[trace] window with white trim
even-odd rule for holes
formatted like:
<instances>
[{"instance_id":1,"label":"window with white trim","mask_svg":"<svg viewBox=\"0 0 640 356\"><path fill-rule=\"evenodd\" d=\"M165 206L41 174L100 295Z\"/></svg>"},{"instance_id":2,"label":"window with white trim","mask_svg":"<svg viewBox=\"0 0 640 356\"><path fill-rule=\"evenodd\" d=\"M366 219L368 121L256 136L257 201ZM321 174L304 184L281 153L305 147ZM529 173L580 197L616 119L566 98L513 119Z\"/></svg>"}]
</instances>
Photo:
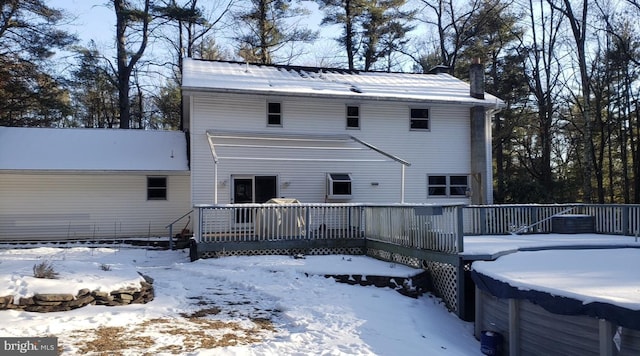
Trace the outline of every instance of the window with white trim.
<instances>
[{"instance_id":1,"label":"window with white trim","mask_svg":"<svg viewBox=\"0 0 640 356\"><path fill-rule=\"evenodd\" d=\"M346 128L349 129L355 129L360 128L360 121L359 106L347 106L346 109Z\"/></svg>"},{"instance_id":2,"label":"window with white trim","mask_svg":"<svg viewBox=\"0 0 640 356\"><path fill-rule=\"evenodd\" d=\"M267 102L267 126L282 126L282 110L281 103L277 102Z\"/></svg>"},{"instance_id":3,"label":"window with white trim","mask_svg":"<svg viewBox=\"0 0 640 356\"><path fill-rule=\"evenodd\" d=\"M330 199L350 199L352 195L352 181L350 173L328 173L327 176L327 197Z\"/></svg>"},{"instance_id":4,"label":"window with white trim","mask_svg":"<svg viewBox=\"0 0 640 356\"><path fill-rule=\"evenodd\" d=\"M161 177L155 176L157 177L147 176L147 200L167 200L167 177Z\"/></svg>"},{"instance_id":5,"label":"window with white trim","mask_svg":"<svg viewBox=\"0 0 640 356\"><path fill-rule=\"evenodd\" d=\"M462 197L467 196L469 189L469 177L466 175L430 175L427 177L428 189L428 195L438 197Z\"/></svg>"},{"instance_id":6,"label":"window with white trim","mask_svg":"<svg viewBox=\"0 0 640 356\"><path fill-rule=\"evenodd\" d=\"M430 130L429 115L429 109L425 108L410 108L410 130L422 131L426 131Z\"/></svg>"}]
</instances>

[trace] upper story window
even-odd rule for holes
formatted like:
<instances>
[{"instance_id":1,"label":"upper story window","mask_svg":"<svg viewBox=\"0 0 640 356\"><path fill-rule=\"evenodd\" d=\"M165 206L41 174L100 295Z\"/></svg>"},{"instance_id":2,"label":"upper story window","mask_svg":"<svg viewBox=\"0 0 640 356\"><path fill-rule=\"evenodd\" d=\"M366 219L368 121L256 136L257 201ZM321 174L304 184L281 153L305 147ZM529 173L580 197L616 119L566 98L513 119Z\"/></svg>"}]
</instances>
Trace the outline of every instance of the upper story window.
<instances>
[{"instance_id":1,"label":"upper story window","mask_svg":"<svg viewBox=\"0 0 640 356\"><path fill-rule=\"evenodd\" d=\"M410 111L410 130L419 130L426 131L430 129L429 118L429 109L423 108L411 108Z\"/></svg>"},{"instance_id":2,"label":"upper story window","mask_svg":"<svg viewBox=\"0 0 640 356\"><path fill-rule=\"evenodd\" d=\"M147 177L147 200L167 200L167 177Z\"/></svg>"},{"instance_id":3,"label":"upper story window","mask_svg":"<svg viewBox=\"0 0 640 356\"><path fill-rule=\"evenodd\" d=\"M360 121L359 106L347 106L346 109L346 127L349 129L355 129L360 128Z\"/></svg>"},{"instance_id":4,"label":"upper story window","mask_svg":"<svg viewBox=\"0 0 640 356\"><path fill-rule=\"evenodd\" d=\"M453 197L463 197L467 195L469 186L468 176L464 175L430 175L428 178L428 196Z\"/></svg>"},{"instance_id":5,"label":"upper story window","mask_svg":"<svg viewBox=\"0 0 640 356\"><path fill-rule=\"evenodd\" d=\"M277 102L267 102L267 126L282 126L282 110L281 103Z\"/></svg>"}]
</instances>

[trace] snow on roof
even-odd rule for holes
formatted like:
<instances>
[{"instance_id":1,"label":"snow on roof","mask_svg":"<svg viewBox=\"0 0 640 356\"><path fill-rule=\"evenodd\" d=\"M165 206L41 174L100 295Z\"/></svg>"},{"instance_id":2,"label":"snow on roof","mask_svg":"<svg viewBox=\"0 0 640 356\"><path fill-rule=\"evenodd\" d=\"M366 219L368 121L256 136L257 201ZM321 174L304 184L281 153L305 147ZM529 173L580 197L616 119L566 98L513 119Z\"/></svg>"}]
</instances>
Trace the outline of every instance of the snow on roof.
<instances>
[{"instance_id":1,"label":"snow on roof","mask_svg":"<svg viewBox=\"0 0 640 356\"><path fill-rule=\"evenodd\" d=\"M157 131L110 129L72 129L0 127L0 170L68 170L91 171L189 171L185 133L178 131Z\"/></svg>"},{"instance_id":2,"label":"snow on roof","mask_svg":"<svg viewBox=\"0 0 640 356\"><path fill-rule=\"evenodd\" d=\"M448 74L424 74L350 71L339 69L328 69L309 67L258 65L244 63L185 59L183 63L183 75L182 86L185 91L193 90L282 95L340 97L379 100L390 100L458 103L491 107L505 105L500 99L487 93L484 100L470 97L469 84Z\"/></svg>"}]
</instances>

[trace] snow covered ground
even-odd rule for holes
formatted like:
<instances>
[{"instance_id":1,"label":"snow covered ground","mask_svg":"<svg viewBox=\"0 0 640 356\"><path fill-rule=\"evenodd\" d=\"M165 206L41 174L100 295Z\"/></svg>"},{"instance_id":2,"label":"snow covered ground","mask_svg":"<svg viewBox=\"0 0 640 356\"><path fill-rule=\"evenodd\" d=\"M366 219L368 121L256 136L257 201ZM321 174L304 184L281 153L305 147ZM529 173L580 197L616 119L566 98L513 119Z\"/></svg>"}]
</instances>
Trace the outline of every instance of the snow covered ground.
<instances>
[{"instance_id":1,"label":"snow covered ground","mask_svg":"<svg viewBox=\"0 0 640 356\"><path fill-rule=\"evenodd\" d=\"M361 256L308 256L304 259L295 259L285 256L230 257L189 262L187 251L162 251L116 246L100 248L75 247L65 248L42 247L23 249L5 247L0 250L0 295L29 296L35 293L74 293L83 288L111 291L141 281L137 271L154 278L155 298L151 303L114 307L90 306L70 311L43 314L10 310L0 311L0 337L56 336L65 355L110 353L127 355L154 354L213 355L480 355L480 344L473 336L473 324L461 321L437 299L427 294L415 300L388 288L364 287L337 283L323 274L349 274L409 276L420 272L410 268ZM32 278L33 265L42 261L50 261L60 276L56 281Z\"/></svg>"},{"instance_id":2,"label":"snow covered ground","mask_svg":"<svg viewBox=\"0 0 640 356\"><path fill-rule=\"evenodd\" d=\"M0 311L0 337L57 336L62 353L69 355L100 354L265 355L480 355L480 344L473 336L473 324L464 322L448 311L438 299L427 294L415 300L390 289L339 284L324 274L381 275L403 277L418 274L419 270L362 256L306 256L305 260L282 256L230 257L189 262L188 251L149 250L122 245L89 248L81 244L72 244L65 247L46 247L20 248L5 245L0 251L0 296L30 297L35 293L74 293L83 288L108 291L139 284L142 279L138 272L153 277L156 296L152 303L114 307L90 306L70 311L43 314L10 310ZM636 272L640 267L640 250L624 247L640 247L640 243L632 237L581 234L577 235L465 236L465 254L502 256L494 262L474 262L473 268L522 289L533 288L588 301L597 300L618 304L634 310L640 309L640 292ZM34 263L50 261L60 276L55 281L32 278ZM561 250L512 253L520 249L583 247L588 246L619 246L609 250Z\"/></svg>"}]
</instances>

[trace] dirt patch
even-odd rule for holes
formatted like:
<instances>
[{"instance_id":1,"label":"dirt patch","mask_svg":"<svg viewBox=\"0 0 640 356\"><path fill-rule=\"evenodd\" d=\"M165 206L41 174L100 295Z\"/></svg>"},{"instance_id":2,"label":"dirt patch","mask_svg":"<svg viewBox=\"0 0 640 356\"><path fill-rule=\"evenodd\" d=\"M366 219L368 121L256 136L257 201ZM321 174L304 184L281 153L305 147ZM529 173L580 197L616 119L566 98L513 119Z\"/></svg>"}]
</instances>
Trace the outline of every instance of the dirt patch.
<instances>
[{"instance_id":1,"label":"dirt patch","mask_svg":"<svg viewBox=\"0 0 640 356\"><path fill-rule=\"evenodd\" d=\"M188 314L183 312L180 318L160 318L150 319L138 324L121 327L104 327L76 332L69 343L82 354L89 355L153 355L159 353L179 354L194 352L199 349L211 349L221 347L241 345L261 342L277 331L272 321L265 318L249 318L249 322L222 321L207 318L219 313L220 309L213 307L209 307Z\"/></svg>"},{"instance_id":2,"label":"dirt patch","mask_svg":"<svg viewBox=\"0 0 640 356\"><path fill-rule=\"evenodd\" d=\"M200 318L210 315L216 315L220 313L221 309L216 307L212 307L210 308L205 308L189 314L187 313L180 313L181 317L189 319ZM205 304L198 304L201 305L207 305Z\"/></svg>"},{"instance_id":3,"label":"dirt patch","mask_svg":"<svg viewBox=\"0 0 640 356\"><path fill-rule=\"evenodd\" d=\"M153 338L146 336L139 336L132 334L125 327L101 327L97 329L85 331L85 334L92 333L94 337L83 344L79 349L82 354L95 353L93 352L106 353L110 355L122 355L122 351L133 349L149 349L154 343Z\"/></svg>"}]
</instances>

